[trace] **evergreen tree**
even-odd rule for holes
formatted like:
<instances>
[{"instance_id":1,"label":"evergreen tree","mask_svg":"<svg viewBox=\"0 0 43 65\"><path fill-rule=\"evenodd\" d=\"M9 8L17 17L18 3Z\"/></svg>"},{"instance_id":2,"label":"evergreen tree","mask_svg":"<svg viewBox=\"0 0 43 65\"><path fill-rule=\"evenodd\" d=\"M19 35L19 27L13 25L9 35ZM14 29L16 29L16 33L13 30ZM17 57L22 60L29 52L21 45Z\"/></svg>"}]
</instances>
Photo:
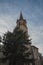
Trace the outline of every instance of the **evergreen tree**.
<instances>
[{"instance_id":1,"label":"evergreen tree","mask_svg":"<svg viewBox=\"0 0 43 65\"><path fill-rule=\"evenodd\" d=\"M3 53L6 57L6 59L9 59L10 63L9 61L9 65L13 65L17 63L18 61L18 63L22 63L25 62L26 59L25 58L26 53L24 52L28 50L29 49L25 46L31 43L29 37L29 35L28 37L26 33L28 32L24 32L18 28L15 28L13 32L12 33L8 31L5 35L4 33L3 39L4 49Z\"/></svg>"},{"instance_id":2,"label":"evergreen tree","mask_svg":"<svg viewBox=\"0 0 43 65\"><path fill-rule=\"evenodd\" d=\"M0 43L2 39L0 35Z\"/></svg>"}]
</instances>

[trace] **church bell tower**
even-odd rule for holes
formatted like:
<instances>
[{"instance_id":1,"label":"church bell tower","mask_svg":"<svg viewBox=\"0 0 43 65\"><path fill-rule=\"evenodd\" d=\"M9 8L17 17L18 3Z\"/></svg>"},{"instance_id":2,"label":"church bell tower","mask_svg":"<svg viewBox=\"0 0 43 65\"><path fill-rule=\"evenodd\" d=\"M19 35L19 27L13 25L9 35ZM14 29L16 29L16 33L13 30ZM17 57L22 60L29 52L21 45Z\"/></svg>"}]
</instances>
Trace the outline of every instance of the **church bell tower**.
<instances>
[{"instance_id":1,"label":"church bell tower","mask_svg":"<svg viewBox=\"0 0 43 65\"><path fill-rule=\"evenodd\" d=\"M22 12L20 12L20 16L16 23L17 23L17 27L18 27L25 32L27 32L27 28L26 21L23 17Z\"/></svg>"}]
</instances>

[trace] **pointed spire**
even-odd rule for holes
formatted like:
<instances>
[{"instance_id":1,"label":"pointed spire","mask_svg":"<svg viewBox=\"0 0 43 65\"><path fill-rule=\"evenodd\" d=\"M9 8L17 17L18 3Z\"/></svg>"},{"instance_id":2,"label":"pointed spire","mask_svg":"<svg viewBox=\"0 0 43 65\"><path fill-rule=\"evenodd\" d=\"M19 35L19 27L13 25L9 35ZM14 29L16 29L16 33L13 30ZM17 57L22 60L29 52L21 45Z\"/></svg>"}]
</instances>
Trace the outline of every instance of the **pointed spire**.
<instances>
[{"instance_id":1,"label":"pointed spire","mask_svg":"<svg viewBox=\"0 0 43 65\"><path fill-rule=\"evenodd\" d=\"M23 16L21 11L20 14L20 19L23 19Z\"/></svg>"}]
</instances>

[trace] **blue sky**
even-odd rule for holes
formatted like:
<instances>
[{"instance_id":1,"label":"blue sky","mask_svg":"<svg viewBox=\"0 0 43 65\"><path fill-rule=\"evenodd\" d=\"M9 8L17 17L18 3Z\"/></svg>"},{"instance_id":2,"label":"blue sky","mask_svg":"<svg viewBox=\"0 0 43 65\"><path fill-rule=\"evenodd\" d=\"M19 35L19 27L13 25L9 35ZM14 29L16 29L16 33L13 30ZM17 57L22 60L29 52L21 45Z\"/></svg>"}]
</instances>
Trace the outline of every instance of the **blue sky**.
<instances>
[{"instance_id":1,"label":"blue sky","mask_svg":"<svg viewBox=\"0 0 43 65\"><path fill-rule=\"evenodd\" d=\"M9 31L13 31L11 30L15 28L17 18L19 18L20 12L21 11L22 11L24 19L25 18L26 19L28 28L28 34L29 32L31 39L32 37L32 45L34 45L38 47L39 49L39 53L40 51L43 55L43 0L0 0L0 33L1 31L0 35L3 35L1 34L9 30Z\"/></svg>"}]
</instances>

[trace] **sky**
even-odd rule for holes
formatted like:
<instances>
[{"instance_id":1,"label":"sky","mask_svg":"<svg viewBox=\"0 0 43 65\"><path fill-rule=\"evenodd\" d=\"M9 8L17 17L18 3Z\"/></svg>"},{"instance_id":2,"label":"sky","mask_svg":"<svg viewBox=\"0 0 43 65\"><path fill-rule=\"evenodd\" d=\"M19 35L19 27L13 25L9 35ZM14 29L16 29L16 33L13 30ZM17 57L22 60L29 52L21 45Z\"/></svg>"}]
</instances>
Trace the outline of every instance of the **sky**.
<instances>
[{"instance_id":1,"label":"sky","mask_svg":"<svg viewBox=\"0 0 43 65\"><path fill-rule=\"evenodd\" d=\"M32 45L34 45L39 48L39 52L42 53L43 56L43 0L0 0L0 35L4 35L2 34L8 31L11 31L15 28L17 19L19 18L20 12L21 10L24 18L25 20L26 18L28 29L28 35L29 33L31 40L32 38Z\"/></svg>"}]
</instances>

